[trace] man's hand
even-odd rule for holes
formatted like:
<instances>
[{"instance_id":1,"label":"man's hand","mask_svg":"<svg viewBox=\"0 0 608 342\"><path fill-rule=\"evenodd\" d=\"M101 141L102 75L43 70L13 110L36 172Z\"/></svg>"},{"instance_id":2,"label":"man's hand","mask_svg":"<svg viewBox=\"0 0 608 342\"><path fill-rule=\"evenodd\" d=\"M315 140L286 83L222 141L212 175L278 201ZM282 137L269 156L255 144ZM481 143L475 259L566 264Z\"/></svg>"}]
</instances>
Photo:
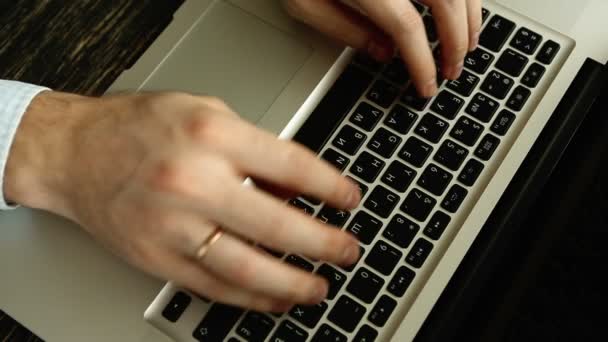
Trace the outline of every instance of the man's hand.
<instances>
[{"instance_id":1,"label":"man's hand","mask_svg":"<svg viewBox=\"0 0 608 342\"><path fill-rule=\"evenodd\" d=\"M354 208L360 200L359 188L310 152L295 143L281 140L243 121L219 99L175 93L155 93L91 98L52 92L43 92L35 98L24 117L13 144L6 172L6 196L17 203L54 212L73 220L113 251L134 265L163 279L172 280L208 298L261 311L285 311L294 303L313 304L324 300L328 284L321 278L287 265L249 242L257 242L273 250L302 254L314 259L348 265L356 261L359 253L358 242L345 232L327 226L284 203L282 199L258 188L243 185L244 178L250 176L278 188L319 198L338 208ZM227 232L210 249L201 262L195 258L199 246L219 225Z\"/></svg>"},{"instance_id":2,"label":"man's hand","mask_svg":"<svg viewBox=\"0 0 608 342\"><path fill-rule=\"evenodd\" d=\"M421 17L410 0L349 0L351 4L360 9L366 16L339 0L284 0L286 9L292 16L357 49L364 50L377 59L384 60L392 56L394 45L398 49L406 64L419 93L424 96L433 96L437 90L436 77L436 68L426 35ZM441 48L441 69L444 76L450 79L457 79L462 71L464 58L468 50L473 50L477 46L482 22L481 13L481 0L419 0L432 10L439 36Z\"/></svg>"}]
</instances>

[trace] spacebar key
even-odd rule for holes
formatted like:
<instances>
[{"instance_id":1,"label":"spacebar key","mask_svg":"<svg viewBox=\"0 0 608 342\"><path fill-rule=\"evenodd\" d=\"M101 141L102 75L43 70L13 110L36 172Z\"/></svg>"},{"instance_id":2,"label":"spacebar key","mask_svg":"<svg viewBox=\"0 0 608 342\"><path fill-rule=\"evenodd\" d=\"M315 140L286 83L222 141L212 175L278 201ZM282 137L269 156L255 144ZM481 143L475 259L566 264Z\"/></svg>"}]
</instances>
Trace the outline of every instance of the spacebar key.
<instances>
[{"instance_id":1,"label":"spacebar key","mask_svg":"<svg viewBox=\"0 0 608 342\"><path fill-rule=\"evenodd\" d=\"M313 151L318 153L324 144L361 97L371 83L373 76L355 66L351 65L344 70L331 88L325 95L316 108L310 115L296 134L293 139L307 147Z\"/></svg>"},{"instance_id":2,"label":"spacebar key","mask_svg":"<svg viewBox=\"0 0 608 342\"><path fill-rule=\"evenodd\" d=\"M209 310L201 322L193 332L193 337L197 340L203 342L220 342L224 340L238 320L243 312L242 309L236 307L220 304L214 304Z\"/></svg>"}]
</instances>

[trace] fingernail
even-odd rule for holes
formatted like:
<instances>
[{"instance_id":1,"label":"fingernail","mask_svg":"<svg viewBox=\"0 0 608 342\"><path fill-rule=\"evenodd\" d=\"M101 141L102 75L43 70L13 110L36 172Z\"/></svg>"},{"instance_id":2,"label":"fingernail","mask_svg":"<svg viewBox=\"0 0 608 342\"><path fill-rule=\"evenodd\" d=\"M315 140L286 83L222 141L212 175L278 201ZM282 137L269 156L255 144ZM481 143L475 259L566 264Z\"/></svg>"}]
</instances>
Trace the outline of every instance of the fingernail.
<instances>
[{"instance_id":1,"label":"fingernail","mask_svg":"<svg viewBox=\"0 0 608 342\"><path fill-rule=\"evenodd\" d=\"M357 261L359 257L359 247L357 243L346 248L343 254L342 261L343 259L343 264L347 265L351 265Z\"/></svg>"},{"instance_id":2,"label":"fingernail","mask_svg":"<svg viewBox=\"0 0 608 342\"><path fill-rule=\"evenodd\" d=\"M327 297L328 291L328 287L325 283L321 283L322 285L317 286L313 292L313 296L312 299L314 303L319 303L326 299Z\"/></svg>"},{"instance_id":3,"label":"fingernail","mask_svg":"<svg viewBox=\"0 0 608 342\"><path fill-rule=\"evenodd\" d=\"M347 208L355 208L359 205L360 199L360 192L359 188L355 186L349 193L347 197L346 204Z\"/></svg>"},{"instance_id":4,"label":"fingernail","mask_svg":"<svg viewBox=\"0 0 608 342\"><path fill-rule=\"evenodd\" d=\"M463 62L459 62L456 66L453 67L452 75L451 75L454 80L458 79L461 75L463 71Z\"/></svg>"},{"instance_id":5,"label":"fingernail","mask_svg":"<svg viewBox=\"0 0 608 342\"><path fill-rule=\"evenodd\" d=\"M479 42L480 33L478 30L473 36L470 43L469 49L470 51L474 51L478 46Z\"/></svg>"},{"instance_id":6,"label":"fingernail","mask_svg":"<svg viewBox=\"0 0 608 342\"><path fill-rule=\"evenodd\" d=\"M437 92L437 82L435 78L434 78L428 82L423 86L422 93L421 95L424 97L430 97L434 96Z\"/></svg>"}]
</instances>

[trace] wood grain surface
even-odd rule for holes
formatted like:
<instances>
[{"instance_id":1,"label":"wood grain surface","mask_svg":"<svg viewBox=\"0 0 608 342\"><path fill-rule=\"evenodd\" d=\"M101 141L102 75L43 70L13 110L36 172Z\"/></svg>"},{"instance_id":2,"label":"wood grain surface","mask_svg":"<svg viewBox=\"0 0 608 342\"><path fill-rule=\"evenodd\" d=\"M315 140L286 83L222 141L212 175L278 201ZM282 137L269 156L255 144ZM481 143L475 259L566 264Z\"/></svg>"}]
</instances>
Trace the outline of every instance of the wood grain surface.
<instances>
[{"instance_id":1,"label":"wood grain surface","mask_svg":"<svg viewBox=\"0 0 608 342\"><path fill-rule=\"evenodd\" d=\"M128 65L135 61L171 20L173 13L184 0L0 0L0 79L13 79L43 85L54 89L93 95L102 94Z\"/></svg>"}]
</instances>

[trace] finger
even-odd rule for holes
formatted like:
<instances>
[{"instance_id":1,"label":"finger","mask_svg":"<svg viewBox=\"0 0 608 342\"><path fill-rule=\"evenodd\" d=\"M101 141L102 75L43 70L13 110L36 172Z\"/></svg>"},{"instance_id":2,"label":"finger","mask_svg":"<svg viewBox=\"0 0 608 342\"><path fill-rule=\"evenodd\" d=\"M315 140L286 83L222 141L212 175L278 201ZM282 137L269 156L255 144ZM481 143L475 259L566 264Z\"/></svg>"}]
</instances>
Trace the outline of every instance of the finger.
<instances>
[{"instance_id":1,"label":"finger","mask_svg":"<svg viewBox=\"0 0 608 342\"><path fill-rule=\"evenodd\" d=\"M316 157L313 153L302 146L290 141L280 140L275 136L256 127L242 120L223 118L224 122L217 130L209 133L205 139L214 143L218 152L234 163L239 170L254 178L268 182L290 191L311 196L327 202L331 205L342 208L353 208L357 206L360 200L360 192L358 186L352 181L340 175L338 171L328 163Z\"/></svg>"},{"instance_id":2,"label":"finger","mask_svg":"<svg viewBox=\"0 0 608 342\"><path fill-rule=\"evenodd\" d=\"M215 276L211 273L203 269L198 261L193 260L184 256L173 253L165 253L159 262L162 262L165 276L177 284L209 299L220 302L225 304L237 306L262 312L283 312L288 311L293 304L288 301L279 299L249 291L243 288L229 283Z\"/></svg>"},{"instance_id":3,"label":"finger","mask_svg":"<svg viewBox=\"0 0 608 342\"><path fill-rule=\"evenodd\" d=\"M224 187L226 195L213 206L209 207L205 213L208 217L248 240L255 241L275 250L305 255L317 260L324 260L343 265L349 265L358 260L359 250L357 239L347 233L330 227L292 207L268 195L257 189L236 184L234 186L225 184Z\"/></svg>"},{"instance_id":4,"label":"finger","mask_svg":"<svg viewBox=\"0 0 608 342\"><path fill-rule=\"evenodd\" d=\"M469 51L473 51L477 48L482 24L482 0L467 0L467 13L468 17L469 37Z\"/></svg>"},{"instance_id":5,"label":"finger","mask_svg":"<svg viewBox=\"0 0 608 342\"><path fill-rule=\"evenodd\" d=\"M379 28L363 15L349 7L344 5L337 1L331 0L310 1L308 0L288 0L284 1L286 9L292 16L326 34L356 49L367 51L373 57L378 60L385 61L392 57L394 49L391 39L386 36Z\"/></svg>"},{"instance_id":6,"label":"finger","mask_svg":"<svg viewBox=\"0 0 608 342\"><path fill-rule=\"evenodd\" d=\"M328 285L325 279L299 269L270 256L254 247L246 244L230 234L224 234L209 249L207 253L201 261L202 266L211 272L219 278L233 285L264 296L273 298L280 302L287 302L310 305L318 304L327 297Z\"/></svg>"},{"instance_id":7,"label":"finger","mask_svg":"<svg viewBox=\"0 0 608 342\"><path fill-rule=\"evenodd\" d=\"M413 82L421 96L429 97L434 95L437 91L436 73L436 69L435 65L421 17L409 0L358 0L359 4L372 20L377 24L392 37L412 77Z\"/></svg>"},{"instance_id":8,"label":"finger","mask_svg":"<svg viewBox=\"0 0 608 342\"><path fill-rule=\"evenodd\" d=\"M441 52L441 68L444 76L449 79L457 79L462 72L464 59L469 47L469 33L467 17L467 5L466 0L456 0L452 1L438 0L426 0L425 3L431 8L436 24L440 42Z\"/></svg>"}]
</instances>

